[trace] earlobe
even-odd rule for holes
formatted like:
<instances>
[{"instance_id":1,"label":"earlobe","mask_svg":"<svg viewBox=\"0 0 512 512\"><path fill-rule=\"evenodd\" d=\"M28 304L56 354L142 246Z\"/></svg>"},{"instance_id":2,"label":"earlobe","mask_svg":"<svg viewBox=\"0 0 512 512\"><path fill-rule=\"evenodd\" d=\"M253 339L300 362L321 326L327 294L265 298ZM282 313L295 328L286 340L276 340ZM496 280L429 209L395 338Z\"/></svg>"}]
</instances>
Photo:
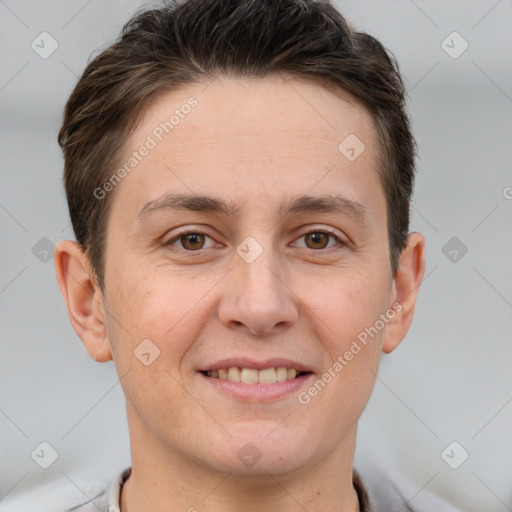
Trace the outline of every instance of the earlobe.
<instances>
[{"instance_id":1,"label":"earlobe","mask_svg":"<svg viewBox=\"0 0 512 512\"><path fill-rule=\"evenodd\" d=\"M395 318L386 327L383 337L383 343L382 348L385 353L390 353L396 348L406 335L412 322L418 292L425 270L425 258L424 254L425 242L424 236L417 232L408 234L406 247L400 256L398 270L393 283L393 292L396 314Z\"/></svg>"},{"instance_id":2,"label":"earlobe","mask_svg":"<svg viewBox=\"0 0 512 512\"><path fill-rule=\"evenodd\" d=\"M54 253L54 262L57 280L66 305L70 321L75 331L82 341L87 350L93 359L99 362L104 362L112 359L112 355L106 327L103 294L98 286L87 257L78 243L68 240L63 240L56 245Z\"/></svg>"}]
</instances>

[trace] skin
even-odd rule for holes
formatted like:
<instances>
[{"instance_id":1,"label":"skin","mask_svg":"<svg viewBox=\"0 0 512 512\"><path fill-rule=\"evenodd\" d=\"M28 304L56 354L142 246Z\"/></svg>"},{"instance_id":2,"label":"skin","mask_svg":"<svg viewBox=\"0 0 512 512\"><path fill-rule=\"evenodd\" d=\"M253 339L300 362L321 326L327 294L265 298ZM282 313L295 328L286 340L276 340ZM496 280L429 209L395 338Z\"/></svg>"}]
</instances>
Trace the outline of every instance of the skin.
<instances>
[{"instance_id":1,"label":"skin","mask_svg":"<svg viewBox=\"0 0 512 512\"><path fill-rule=\"evenodd\" d=\"M372 392L381 354L393 351L406 334L412 320L417 293L424 273L424 237L411 232L396 275L392 275L389 254L385 197L377 172L375 129L372 117L363 106L316 83L278 77L248 80L220 77L209 84L200 83L158 98L127 142L127 158L157 126L192 95L199 103L116 187L108 221L104 294L99 288L87 258L74 241L60 241L55 250L56 273L72 325L93 359L100 362L113 359L125 394L132 453L132 474L121 491L121 511L150 510L157 512L196 509L201 511L268 510L359 511L352 475L357 422ZM227 357L284 357L307 364L313 374L300 390L307 390L349 347L358 334L374 324L396 301L402 306L392 320L307 404L299 403L296 392L274 400L240 400L221 392L197 371L206 365ZM209 212L161 210L138 217L143 206L167 192L213 196L240 204L239 217ZM285 200L306 194L312 196L339 194L363 206L366 217L348 213L315 212L281 215L276 208ZM367 147L352 163L337 148L349 134L355 134ZM150 339L160 350L159 357L146 367L133 353L143 339ZM250 235L264 250L256 260L248 264L235 250ZM250 441L263 456L250 468L241 463L236 453ZM206 235L203 247L197 239L165 245L183 226ZM307 231L321 232L331 228L344 244L331 237L307 238Z\"/></svg>"}]
</instances>

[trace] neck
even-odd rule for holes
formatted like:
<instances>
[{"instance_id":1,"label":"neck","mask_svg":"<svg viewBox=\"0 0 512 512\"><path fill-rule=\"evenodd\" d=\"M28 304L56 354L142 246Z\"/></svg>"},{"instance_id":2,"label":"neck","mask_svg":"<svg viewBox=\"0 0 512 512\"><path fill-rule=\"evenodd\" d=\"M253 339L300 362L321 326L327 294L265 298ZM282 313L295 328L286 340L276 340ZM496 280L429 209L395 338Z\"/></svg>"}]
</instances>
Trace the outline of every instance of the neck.
<instances>
[{"instance_id":1,"label":"neck","mask_svg":"<svg viewBox=\"0 0 512 512\"><path fill-rule=\"evenodd\" d=\"M325 459L315 461L288 472L271 473L267 471L249 475L223 473L192 460L181 453L173 452L154 441L147 432L133 429L130 423L130 434L132 453L132 472L122 488L120 499L121 512L134 512L140 510L150 510L154 512L204 512L233 512L237 511L254 512L272 508L281 512L322 511L357 512L359 508L357 494L353 486L352 475L356 428L345 441Z\"/></svg>"}]
</instances>

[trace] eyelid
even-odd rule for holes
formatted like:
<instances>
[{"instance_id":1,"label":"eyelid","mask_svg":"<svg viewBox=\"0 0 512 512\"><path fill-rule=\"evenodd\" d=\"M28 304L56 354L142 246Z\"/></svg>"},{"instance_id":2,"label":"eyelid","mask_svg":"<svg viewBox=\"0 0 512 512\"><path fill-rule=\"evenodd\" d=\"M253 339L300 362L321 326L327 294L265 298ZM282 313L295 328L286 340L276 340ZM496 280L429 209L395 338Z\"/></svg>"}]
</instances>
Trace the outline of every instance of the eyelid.
<instances>
[{"instance_id":1,"label":"eyelid","mask_svg":"<svg viewBox=\"0 0 512 512\"><path fill-rule=\"evenodd\" d=\"M295 241L311 233L325 233L334 238L341 247L344 247L348 245L347 241L343 240L335 229L323 226L314 226L298 235ZM179 240L183 236L194 234L204 235L212 240L214 240L212 236L201 230L205 228L196 229L196 228L185 227L180 230L180 229L168 240L164 244L164 246L174 248L173 244ZM181 248L175 248L176 250L192 254L196 253L200 254L204 251L210 248L210 247L193 250L189 250ZM316 252L326 252L336 247L332 247L325 249L311 249L306 247L300 249Z\"/></svg>"},{"instance_id":2,"label":"eyelid","mask_svg":"<svg viewBox=\"0 0 512 512\"><path fill-rule=\"evenodd\" d=\"M162 245L166 246L175 247L171 245L173 244L181 239L181 237L191 234L196 234L203 235L213 240L213 237L204 231L204 228L198 228L200 229L186 227L181 229L179 229ZM188 250L180 248L175 248L188 253L198 253L204 250L204 248L193 251L194 250Z\"/></svg>"},{"instance_id":3,"label":"eyelid","mask_svg":"<svg viewBox=\"0 0 512 512\"><path fill-rule=\"evenodd\" d=\"M348 245L348 242L342 239L342 238L335 229L327 227L322 226L322 227L317 226L313 226L306 231L301 233L297 238L297 240L311 233L325 233L335 238L339 245L343 247ZM327 249L316 249L304 248L309 251L320 252L326 252L330 249L332 249L335 247L331 247Z\"/></svg>"}]
</instances>

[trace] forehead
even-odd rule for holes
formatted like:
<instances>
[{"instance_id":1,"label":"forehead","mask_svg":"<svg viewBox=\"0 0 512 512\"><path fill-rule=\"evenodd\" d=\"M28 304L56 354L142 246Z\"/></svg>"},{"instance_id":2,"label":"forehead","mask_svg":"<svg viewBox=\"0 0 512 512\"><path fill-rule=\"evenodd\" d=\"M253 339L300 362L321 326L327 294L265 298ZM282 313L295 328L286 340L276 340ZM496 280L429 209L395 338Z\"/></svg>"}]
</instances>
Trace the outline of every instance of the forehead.
<instances>
[{"instance_id":1,"label":"forehead","mask_svg":"<svg viewBox=\"0 0 512 512\"><path fill-rule=\"evenodd\" d=\"M141 122L128 140L124 163L142 148L146 148L123 185L133 202L139 204L159 196L165 191L204 194L214 189L239 198L241 203L249 197L273 200L285 193L303 194L314 188L323 194L340 185L351 199L363 200L370 188L380 187L377 177L375 132L373 119L365 107L345 93L336 92L313 82L276 76L256 79L239 79L219 77L210 82L197 83L161 96L148 107Z\"/></svg>"}]
</instances>

